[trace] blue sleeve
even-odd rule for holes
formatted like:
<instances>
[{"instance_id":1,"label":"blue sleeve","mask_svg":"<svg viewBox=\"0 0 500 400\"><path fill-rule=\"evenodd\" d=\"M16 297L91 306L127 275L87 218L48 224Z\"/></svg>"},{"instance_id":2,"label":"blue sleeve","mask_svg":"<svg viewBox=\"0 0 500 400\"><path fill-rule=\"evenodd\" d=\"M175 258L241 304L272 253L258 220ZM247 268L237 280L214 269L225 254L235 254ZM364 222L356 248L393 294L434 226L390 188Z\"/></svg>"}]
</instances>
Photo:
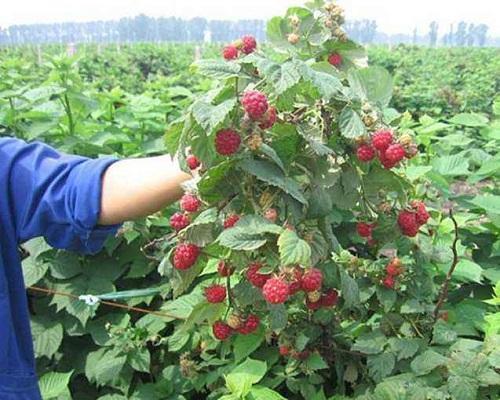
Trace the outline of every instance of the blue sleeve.
<instances>
[{"instance_id":1,"label":"blue sleeve","mask_svg":"<svg viewBox=\"0 0 500 400\"><path fill-rule=\"evenodd\" d=\"M18 241L20 243L37 236L44 236L48 243L53 247L86 253L94 253L100 250L107 236L116 233L118 226L98 227L101 203L102 179L105 170L118 159L112 158L92 159L76 156L62 154L50 147L40 143L27 143L14 139L0 139L0 157L3 165L7 165L9 201Z\"/></svg>"}]
</instances>

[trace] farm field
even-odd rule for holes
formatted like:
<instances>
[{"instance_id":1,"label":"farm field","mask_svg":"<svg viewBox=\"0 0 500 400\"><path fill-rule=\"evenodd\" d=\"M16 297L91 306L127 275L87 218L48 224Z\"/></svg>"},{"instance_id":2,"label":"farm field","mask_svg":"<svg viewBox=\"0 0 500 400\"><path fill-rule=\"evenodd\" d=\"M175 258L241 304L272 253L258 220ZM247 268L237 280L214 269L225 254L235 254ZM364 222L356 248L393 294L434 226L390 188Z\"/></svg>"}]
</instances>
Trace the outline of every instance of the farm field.
<instances>
[{"instance_id":1,"label":"farm field","mask_svg":"<svg viewBox=\"0 0 500 400\"><path fill-rule=\"evenodd\" d=\"M141 44L129 45L77 45L73 56L60 46L0 48L0 135L12 135L28 141L41 140L65 152L92 157L111 155L128 158L177 152L186 170L186 154L193 153L204 162L197 190L204 203L190 214L190 225L176 233L170 222L179 205L142 220L125 223L118 236L109 240L101 254L85 257L51 248L41 238L23 244L25 285L71 295L101 295L106 300L142 309L127 310L100 303L92 306L74 298L28 290L38 374L44 399L107 400L205 399L418 400L496 400L500 398L500 155L500 50L472 48L368 47L369 68L359 68L361 49L351 42L338 45L331 39L292 51L272 21L270 40L254 53L230 62L221 58L222 45ZM248 84L264 92L278 113L274 126L262 127L262 120L249 122L239 102ZM247 266L259 262L255 275L276 274L260 286L279 293L280 281L302 279L300 288L283 302L267 294L249 276ZM373 138L382 125L394 131L393 145L402 146L404 159L387 166ZM203 249L193 266L179 268L172 254L187 241ZM245 133L239 152L213 144L220 132L241 128ZM224 302L207 301L206 287L225 288ZM403 215L425 219L416 226L419 235L402 222ZM312 272L297 266L316 267L321 281L315 288L314 277L304 282L303 275ZM233 275L221 277L220 260L236 269ZM325 61L332 52L343 56L338 68ZM375 147L378 155L360 155L361 146ZM234 226L226 221L236 214L241 218ZM300 18L313 18L304 8Z\"/></svg>"}]
</instances>

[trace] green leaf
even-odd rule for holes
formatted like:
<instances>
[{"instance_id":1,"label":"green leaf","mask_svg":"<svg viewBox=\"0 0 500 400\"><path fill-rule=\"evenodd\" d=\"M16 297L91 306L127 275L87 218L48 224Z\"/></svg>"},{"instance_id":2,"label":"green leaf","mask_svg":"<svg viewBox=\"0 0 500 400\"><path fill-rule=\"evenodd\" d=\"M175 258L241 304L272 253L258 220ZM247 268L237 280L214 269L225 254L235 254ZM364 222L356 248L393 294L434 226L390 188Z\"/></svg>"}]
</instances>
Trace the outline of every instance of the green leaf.
<instances>
[{"instance_id":1,"label":"green leaf","mask_svg":"<svg viewBox=\"0 0 500 400\"><path fill-rule=\"evenodd\" d=\"M263 361L254 360L250 358L235 368L225 377L226 381L226 385L232 393L242 398L243 398L250 392L252 385L259 382L264 376L267 370L267 364Z\"/></svg>"},{"instance_id":2,"label":"green leaf","mask_svg":"<svg viewBox=\"0 0 500 400\"><path fill-rule=\"evenodd\" d=\"M500 214L500 196L496 195L488 194L483 195L479 195L470 200L470 203L479 207L483 209L488 213L495 214Z\"/></svg>"},{"instance_id":3,"label":"green leaf","mask_svg":"<svg viewBox=\"0 0 500 400\"><path fill-rule=\"evenodd\" d=\"M286 307L282 304L278 304L274 305L272 304L268 304L269 312L269 316L270 328L274 331L278 331L282 330L286 327L288 319L288 313Z\"/></svg>"},{"instance_id":4,"label":"green leaf","mask_svg":"<svg viewBox=\"0 0 500 400\"><path fill-rule=\"evenodd\" d=\"M286 229L281 234L278 239L277 245L278 244L281 263L285 265L299 264L304 265L310 265L311 253L311 248L307 242L299 238L297 234L294 231Z\"/></svg>"},{"instance_id":5,"label":"green leaf","mask_svg":"<svg viewBox=\"0 0 500 400\"><path fill-rule=\"evenodd\" d=\"M329 190L333 203L337 207L344 210L348 210L352 208L352 205L357 203L359 199L359 186L360 182L358 173L353 167L345 167L341 173L339 181L331 188Z\"/></svg>"},{"instance_id":6,"label":"green leaf","mask_svg":"<svg viewBox=\"0 0 500 400\"><path fill-rule=\"evenodd\" d=\"M28 287L33 285L40 281L45 275L49 267L49 263L38 262L35 257L29 257L22 261L23 274L26 287Z\"/></svg>"},{"instance_id":7,"label":"green leaf","mask_svg":"<svg viewBox=\"0 0 500 400\"><path fill-rule=\"evenodd\" d=\"M49 372L45 374L41 377L39 381L39 385L42 397L44 400L48 400L56 398L61 395L67 390L73 371L67 373Z\"/></svg>"},{"instance_id":8,"label":"green leaf","mask_svg":"<svg viewBox=\"0 0 500 400\"><path fill-rule=\"evenodd\" d=\"M328 365L324 360L319 353L312 353L307 359L304 363L307 368L314 371L328 368Z\"/></svg>"},{"instance_id":9,"label":"green leaf","mask_svg":"<svg viewBox=\"0 0 500 400\"><path fill-rule=\"evenodd\" d=\"M454 116L450 119L448 121L453 124L466 126L473 127L478 127L487 126L488 122L488 118L482 115L473 113L462 113Z\"/></svg>"},{"instance_id":10,"label":"green leaf","mask_svg":"<svg viewBox=\"0 0 500 400\"><path fill-rule=\"evenodd\" d=\"M131 367L135 370L141 372L150 373L150 362L151 364L150 354L147 348L140 348L128 354L128 362Z\"/></svg>"},{"instance_id":11,"label":"green leaf","mask_svg":"<svg viewBox=\"0 0 500 400\"><path fill-rule=\"evenodd\" d=\"M265 235L268 234L280 234L283 230L281 227L260 216L254 215L247 215L240 219L234 227L224 230L219 236L217 240L222 246L237 250L254 250L264 245L268 239Z\"/></svg>"},{"instance_id":12,"label":"green leaf","mask_svg":"<svg viewBox=\"0 0 500 400\"><path fill-rule=\"evenodd\" d=\"M459 261L453 274L453 278L465 282L473 282L482 283L482 274L483 270L481 266L467 259L463 259Z\"/></svg>"},{"instance_id":13,"label":"green leaf","mask_svg":"<svg viewBox=\"0 0 500 400\"><path fill-rule=\"evenodd\" d=\"M412 338L389 338L389 344L393 352L397 353L397 360L399 361L405 359L411 358L415 355L419 348L419 340Z\"/></svg>"},{"instance_id":14,"label":"green leaf","mask_svg":"<svg viewBox=\"0 0 500 400\"><path fill-rule=\"evenodd\" d=\"M257 386L253 386L249 394L249 400L286 400L286 398L282 396L277 392L269 388L262 386L255 385Z\"/></svg>"},{"instance_id":15,"label":"green leaf","mask_svg":"<svg viewBox=\"0 0 500 400\"><path fill-rule=\"evenodd\" d=\"M387 339L383 333L379 331L375 331L363 334L356 340L356 341L352 347L352 350L361 352L365 354L378 354L382 352L384 348L387 343Z\"/></svg>"},{"instance_id":16,"label":"green leaf","mask_svg":"<svg viewBox=\"0 0 500 400\"><path fill-rule=\"evenodd\" d=\"M324 72L318 71L310 67L306 64L302 62L297 61L296 63L298 64L302 74L304 80L311 83L319 92L324 100L328 101L337 94L342 92L343 86L340 80L335 76Z\"/></svg>"},{"instance_id":17,"label":"green leaf","mask_svg":"<svg viewBox=\"0 0 500 400\"><path fill-rule=\"evenodd\" d=\"M277 95L281 95L287 90L292 87L299 82L301 76L294 62L292 61L288 61L280 65L270 74L266 76L271 83L274 87ZM263 73L266 75L264 69Z\"/></svg>"},{"instance_id":18,"label":"green leaf","mask_svg":"<svg viewBox=\"0 0 500 400\"><path fill-rule=\"evenodd\" d=\"M357 70L352 68L349 72L348 78L351 88L358 97L363 100L366 100L377 105L382 108L387 107L392 96L392 89L393 87L392 78L388 71L381 67L376 66Z\"/></svg>"},{"instance_id":19,"label":"green leaf","mask_svg":"<svg viewBox=\"0 0 500 400\"><path fill-rule=\"evenodd\" d=\"M360 294L358 285L355 279L351 277L342 269L340 273L341 283L342 298L344 301L344 308L351 308L360 304Z\"/></svg>"},{"instance_id":20,"label":"green leaf","mask_svg":"<svg viewBox=\"0 0 500 400\"><path fill-rule=\"evenodd\" d=\"M380 382L384 378L391 374L395 366L395 356L391 353L381 353L381 354L369 356L367 359L367 364L369 371L370 376L372 376L376 382Z\"/></svg>"},{"instance_id":21,"label":"green leaf","mask_svg":"<svg viewBox=\"0 0 500 400\"><path fill-rule=\"evenodd\" d=\"M425 375L429 373L436 368L442 366L446 365L449 361L449 359L436 352L432 350L428 350L423 353L414 359L411 364L411 368L417 376Z\"/></svg>"},{"instance_id":22,"label":"green leaf","mask_svg":"<svg viewBox=\"0 0 500 400\"><path fill-rule=\"evenodd\" d=\"M448 386L450 394L453 396L453 400L477 400L478 385L477 381L471 378L463 376L457 376L453 375L448 378Z\"/></svg>"},{"instance_id":23,"label":"green leaf","mask_svg":"<svg viewBox=\"0 0 500 400\"><path fill-rule=\"evenodd\" d=\"M452 155L434 158L432 164L434 170L438 173L446 177L449 176L454 176L469 175L469 160L461 155L457 155Z\"/></svg>"},{"instance_id":24,"label":"green leaf","mask_svg":"<svg viewBox=\"0 0 500 400\"><path fill-rule=\"evenodd\" d=\"M345 137L349 139L354 139L362 136L366 134L366 128L358 113L349 107L345 107L342 111L339 117L339 126L341 134Z\"/></svg>"},{"instance_id":25,"label":"green leaf","mask_svg":"<svg viewBox=\"0 0 500 400\"><path fill-rule=\"evenodd\" d=\"M193 115L198 124L203 128L209 137L214 131L226 118L236 105L236 99L229 99L216 106L204 102L200 100L193 104L192 109Z\"/></svg>"},{"instance_id":26,"label":"green leaf","mask_svg":"<svg viewBox=\"0 0 500 400\"><path fill-rule=\"evenodd\" d=\"M69 279L74 277L78 275L82 272L82 268L80 262L79 257L75 254L62 251L58 251L55 256L51 261L50 266L50 270L51 274L54 278L61 279Z\"/></svg>"},{"instance_id":27,"label":"green leaf","mask_svg":"<svg viewBox=\"0 0 500 400\"><path fill-rule=\"evenodd\" d=\"M260 329L252 334L246 335L238 335L234 341L233 345L234 351L235 361L238 362L242 360L254 352L263 342L265 338L264 329Z\"/></svg>"},{"instance_id":28,"label":"green leaf","mask_svg":"<svg viewBox=\"0 0 500 400\"><path fill-rule=\"evenodd\" d=\"M127 356L117 356L113 352L103 348L102 348L94 352L88 354L85 366L85 374L89 381L97 383L99 385L103 385L116 382L119 378L120 372L124 366L127 359Z\"/></svg>"},{"instance_id":29,"label":"green leaf","mask_svg":"<svg viewBox=\"0 0 500 400\"><path fill-rule=\"evenodd\" d=\"M423 177L429 172L432 170L432 166L422 166L410 165L405 169L406 177L412 181L418 180L419 179Z\"/></svg>"},{"instance_id":30,"label":"green leaf","mask_svg":"<svg viewBox=\"0 0 500 400\"><path fill-rule=\"evenodd\" d=\"M307 201L304 196L299 185L292 179L284 175L283 171L273 164L267 161L246 159L239 164L239 165L244 171L273 186L279 187L283 191L291 196L295 199L303 204L307 204Z\"/></svg>"},{"instance_id":31,"label":"green leaf","mask_svg":"<svg viewBox=\"0 0 500 400\"><path fill-rule=\"evenodd\" d=\"M197 69L199 73L208 77L220 80L238 76L238 75L242 67L238 64L233 62L228 62L220 60L200 60L193 64Z\"/></svg>"},{"instance_id":32,"label":"green leaf","mask_svg":"<svg viewBox=\"0 0 500 400\"><path fill-rule=\"evenodd\" d=\"M62 343L63 335L63 329L62 324L46 320L40 317L33 317L31 320L31 328L32 330L34 350L37 357L41 357L44 356L50 358L56 353Z\"/></svg>"},{"instance_id":33,"label":"green leaf","mask_svg":"<svg viewBox=\"0 0 500 400\"><path fill-rule=\"evenodd\" d=\"M449 324L442 320L438 320L434 326L433 331L433 337L432 342L433 344L448 345L454 342L457 338L457 334L452 328Z\"/></svg>"},{"instance_id":34,"label":"green leaf","mask_svg":"<svg viewBox=\"0 0 500 400\"><path fill-rule=\"evenodd\" d=\"M203 199L211 203L225 199L226 196L234 192L234 188L227 184L228 182L228 177L235 163L235 160L227 160L210 169L205 173L203 175L197 186L199 193Z\"/></svg>"}]
</instances>

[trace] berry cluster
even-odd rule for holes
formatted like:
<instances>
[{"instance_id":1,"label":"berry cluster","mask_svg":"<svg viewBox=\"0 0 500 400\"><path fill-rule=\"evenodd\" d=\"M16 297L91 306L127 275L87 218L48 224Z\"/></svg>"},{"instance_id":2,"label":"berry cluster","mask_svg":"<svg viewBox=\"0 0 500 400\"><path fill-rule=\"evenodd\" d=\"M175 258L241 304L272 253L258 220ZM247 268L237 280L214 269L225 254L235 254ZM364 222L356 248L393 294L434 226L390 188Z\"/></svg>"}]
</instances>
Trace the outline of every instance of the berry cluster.
<instances>
[{"instance_id":1,"label":"berry cluster","mask_svg":"<svg viewBox=\"0 0 500 400\"><path fill-rule=\"evenodd\" d=\"M246 318L242 318L239 314L233 314L228 317L226 322L220 320L215 322L212 327L213 334L215 338L221 341L227 340L229 338L234 334L237 333L244 335L250 334L256 331L260 324L260 319L257 315L253 314L249 314Z\"/></svg>"},{"instance_id":2,"label":"berry cluster","mask_svg":"<svg viewBox=\"0 0 500 400\"><path fill-rule=\"evenodd\" d=\"M374 223L358 222L356 227L358 235L366 239L369 245L372 246L376 244L376 242L373 238L372 235L374 227L375 229L376 224Z\"/></svg>"},{"instance_id":3,"label":"berry cluster","mask_svg":"<svg viewBox=\"0 0 500 400\"><path fill-rule=\"evenodd\" d=\"M386 265L385 270L386 274L382 281L382 283L385 287L389 289L393 289L396 283L396 279L404 272L403 265L400 259L396 257L394 258Z\"/></svg>"},{"instance_id":4,"label":"berry cluster","mask_svg":"<svg viewBox=\"0 0 500 400\"><path fill-rule=\"evenodd\" d=\"M409 141L406 137L398 142L395 142L393 132L389 130L380 130L371 135L371 143L363 143L359 145L356 152L358 159L362 162L371 162L376 156L385 169L391 169L399 165L402 160L406 158L411 158L416 155L416 147L411 141L411 136Z\"/></svg>"},{"instance_id":5,"label":"berry cluster","mask_svg":"<svg viewBox=\"0 0 500 400\"><path fill-rule=\"evenodd\" d=\"M223 56L225 60L233 60L239 57L240 53L247 55L252 53L256 50L257 44L256 40L253 36L247 35L232 43L227 45L223 49Z\"/></svg>"},{"instance_id":6,"label":"berry cluster","mask_svg":"<svg viewBox=\"0 0 500 400\"><path fill-rule=\"evenodd\" d=\"M421 226L427 223L430 216L428 212L424 203L420 201L412 201L409 208L401 211L398 216L398 224L402 232L405 236L412 237L416 236Z\"/></svg>"}]
</instances>

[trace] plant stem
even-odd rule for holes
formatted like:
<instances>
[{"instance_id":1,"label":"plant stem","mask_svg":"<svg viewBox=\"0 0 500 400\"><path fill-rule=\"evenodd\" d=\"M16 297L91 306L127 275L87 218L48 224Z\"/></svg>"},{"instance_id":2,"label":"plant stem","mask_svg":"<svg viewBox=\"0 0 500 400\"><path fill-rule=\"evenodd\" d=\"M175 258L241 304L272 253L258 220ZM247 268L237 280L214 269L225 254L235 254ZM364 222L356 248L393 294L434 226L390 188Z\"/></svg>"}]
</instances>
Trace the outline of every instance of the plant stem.
<instances>
[{"instance_id":1,"label":"plant stem","mask_svg":"<svg viewBox=\"0 0 500 400\"><path fill-rule=\"evenodd\" d=\"M459 238L458 233L458 224L456 220L453 215L453 211L451 208L448 215L453 222L454 226L454 240L452 244L451 249L453 253L453 260L450 268L442 285L440 295L434 311L434 322L436 322L439 316L439 312L441 308L445 302L448 296L449 285L452 277L452 275L455 270L459 260L457 246Z\"/></svg>"}]
</instances>

